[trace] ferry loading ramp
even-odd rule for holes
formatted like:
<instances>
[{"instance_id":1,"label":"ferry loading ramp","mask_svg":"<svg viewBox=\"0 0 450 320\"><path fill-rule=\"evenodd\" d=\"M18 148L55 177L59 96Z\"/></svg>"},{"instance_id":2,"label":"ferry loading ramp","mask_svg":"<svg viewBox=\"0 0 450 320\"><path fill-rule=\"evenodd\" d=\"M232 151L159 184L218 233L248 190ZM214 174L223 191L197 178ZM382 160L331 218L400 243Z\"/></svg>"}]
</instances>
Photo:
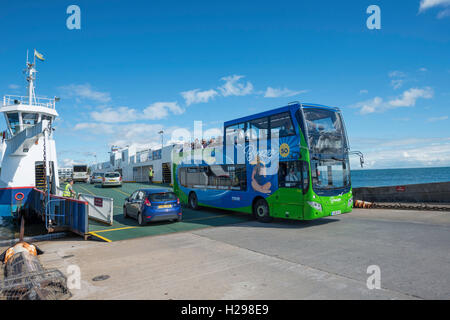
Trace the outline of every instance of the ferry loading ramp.
<instances>
[{"instance_id":1,"label":"ferry loading ramp","mask_svg":"<svg viewBox=\"0 0 450 320\"><path fill-rule=\"evenodd\" d=\"M248 221L253 219L250 215L205 208L198 210L193 210L189 208L183 207L183 214L181 222L152 222L144 226L139 226L136 220L131 218L124 218L123 213L123 207L124 199L129 196L136 190L143 188L160 188L160 186L141 183L125 183L120 187L114 187L102 188L100 184L94 184L76 183L74 186L75 192L80 193L106 197L114 198L114 220L111 226L95 221L89 221L89 233L93 236L108 242L157 235L180 232L184 232L197 229L235 224Z\"/></svg>"}]
</instances>

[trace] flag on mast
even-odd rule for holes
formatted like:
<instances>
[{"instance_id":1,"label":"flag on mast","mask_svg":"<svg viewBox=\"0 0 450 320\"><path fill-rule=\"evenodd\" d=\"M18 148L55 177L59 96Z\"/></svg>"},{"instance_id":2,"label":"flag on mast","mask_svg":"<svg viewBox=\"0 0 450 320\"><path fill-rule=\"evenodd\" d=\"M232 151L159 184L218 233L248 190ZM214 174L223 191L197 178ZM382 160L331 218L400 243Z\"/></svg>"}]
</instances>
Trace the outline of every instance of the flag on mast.
<instances>
[{"instance_id":1,"label":"flag on mast","mask_svg":"<svg viewBox=\"0 0 450 320\"><path fill-rule=\"evenodd\" d=\"M36 49L34 49L34 56L39 59L39 60L44 61L44 58L42 54L36 51Z\"/></svg>"}]
</instances>

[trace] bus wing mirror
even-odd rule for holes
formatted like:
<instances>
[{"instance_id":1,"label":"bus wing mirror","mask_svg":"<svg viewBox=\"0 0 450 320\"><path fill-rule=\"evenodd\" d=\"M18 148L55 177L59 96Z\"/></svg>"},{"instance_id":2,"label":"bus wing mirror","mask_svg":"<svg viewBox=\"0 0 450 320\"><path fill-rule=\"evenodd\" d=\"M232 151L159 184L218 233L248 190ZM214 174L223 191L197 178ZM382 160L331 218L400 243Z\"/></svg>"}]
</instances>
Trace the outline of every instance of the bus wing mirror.
<instances>
[{"instance_id":1,"label":"bus wing mirror","mask_svg":"<svg viewBox=\"0 0 450 320\"><path fill-rule=\"evenodd\" d=\"M364 159L364 156L362 152L358 151L350 151L349 154L354 154L359 156L360 160L361 169L362 167L363 169L364 161L365 163Z\"/></svg>"}]
</instances>

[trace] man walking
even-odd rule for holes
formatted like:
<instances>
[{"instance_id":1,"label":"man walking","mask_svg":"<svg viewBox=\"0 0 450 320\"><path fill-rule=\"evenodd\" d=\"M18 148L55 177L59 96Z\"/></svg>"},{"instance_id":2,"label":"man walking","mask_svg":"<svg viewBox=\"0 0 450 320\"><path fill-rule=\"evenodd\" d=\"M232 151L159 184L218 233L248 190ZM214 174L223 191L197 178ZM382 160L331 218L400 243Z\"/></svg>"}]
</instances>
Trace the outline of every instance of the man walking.
<instances>
[{"instance_id":1,"label":"man walking","mask_svg":"<svg viewBox=\"0 0 450 320\"><path fill-rule=\"evenodd\" d=\"M153 182L153 171L152 167L150 167L149 171L148 175L149 173L149 183L152 184Z\"/></svg>"},{"instance_id":2,"label":"man walking","mask_svg":"<svg viewBox=\"0 0 450 320\"><path fill-rule=\"evenodd\" d=\"M73 183L74 183L72 179L70 179L66 185L63 193L63 197L75 198L76 197L76 193L73 189Z\"/></svg>"}]
</instances>

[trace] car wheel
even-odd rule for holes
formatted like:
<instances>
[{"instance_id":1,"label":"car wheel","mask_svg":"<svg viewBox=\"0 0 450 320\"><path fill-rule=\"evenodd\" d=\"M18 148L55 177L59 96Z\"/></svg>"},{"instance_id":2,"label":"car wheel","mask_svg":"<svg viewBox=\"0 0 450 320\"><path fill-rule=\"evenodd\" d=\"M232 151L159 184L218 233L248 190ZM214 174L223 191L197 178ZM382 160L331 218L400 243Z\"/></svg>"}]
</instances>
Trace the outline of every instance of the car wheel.
<instances>
[{"instance_id":1,"label":"car wheel","mask_svg":"<svg viewBox=\"0 0 450 320\"><path fill-rule=\"evenodd\" d=\"M145 223L141 212L139 212L138 217L138 224L141 226L145 225Z\"/></svg>"},{"instance_id":2,"label":"car wheel","mask_svg":"<svg viewBox=\"0 0 450 320\"><path fill-rule=\"evenodd\" d=\"M196 195L195 192L191 192L189 196L189 205L192 209L197 210L198 210L198 200Z\"/></svg>"},{"instance_id":3,"label":"car wheel","mask_svg":"<svg viewBox=\"0 0 450 320\"><path fill-rule=\"evenodd\" d=\"M128 218L126 206L124 206L123 209L123 215L125 219Z\"/></svg>"},{"instance_id":4,"label":"car wheel","mask_svg":"<svg viewBox=\"0 0 450 320\"><path fill-rule=\"evenodd\" d=\"M270 215L270 210L266 200L262 199L258 199L260 200L257 200L254 206L254 213L258 221L266 223L272 221L273 219Z\"/></svg>"}]
</instances>

